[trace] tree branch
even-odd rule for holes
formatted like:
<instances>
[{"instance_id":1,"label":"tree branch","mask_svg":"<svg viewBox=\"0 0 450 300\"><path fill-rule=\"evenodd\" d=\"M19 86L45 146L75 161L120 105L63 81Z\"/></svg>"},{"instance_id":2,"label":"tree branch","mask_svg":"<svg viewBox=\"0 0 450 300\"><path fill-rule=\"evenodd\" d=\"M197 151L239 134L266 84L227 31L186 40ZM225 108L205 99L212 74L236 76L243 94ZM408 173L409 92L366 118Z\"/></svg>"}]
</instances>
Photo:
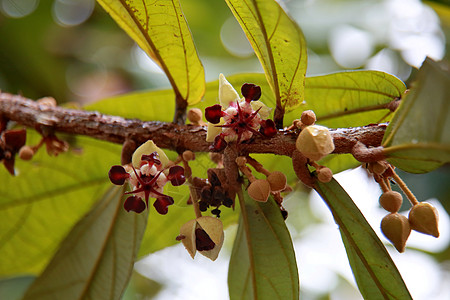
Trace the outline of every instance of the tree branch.
<instances>
[{"instance_id":1,"label":"tree branch","mask_svg":"<svg viewBox=\"0 0 450 300\"><path fill-rule=\"evenodd\" d=\"M50 129L59 132L86 136L115 143L122 144L127 140L134 140L138 146L151 138L160 147L181 152L185 150L190 150L196 152L209 152L210 143L206 143L206 126L182 125L155 121L145 122L138 120L134 120L87 111L70 109L39 104L38 102L16 95L5 93L0 93L0 116L25 126L37 129ZM380 146L386 127L385 124L343 129L330 129L335 145L334 153L352 153L353 146L359 141L367 147L376 147ZM250 153L267 153L292 156L295 149L295 142L298 134L296 130L280 130L276 136L270 139L258 137L248 143L239 145L239 153L244 155Z\"/></svg>"}]
</instances>

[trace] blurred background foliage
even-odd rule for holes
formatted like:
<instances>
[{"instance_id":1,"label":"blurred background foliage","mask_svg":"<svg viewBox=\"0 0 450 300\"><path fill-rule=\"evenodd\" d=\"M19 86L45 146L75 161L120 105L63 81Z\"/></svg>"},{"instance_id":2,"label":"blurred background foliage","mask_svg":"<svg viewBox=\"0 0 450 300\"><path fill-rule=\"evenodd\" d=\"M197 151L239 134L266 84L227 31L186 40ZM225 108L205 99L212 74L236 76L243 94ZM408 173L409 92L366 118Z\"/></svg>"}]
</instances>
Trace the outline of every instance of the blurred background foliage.
<instances>
[{"instance_id":1,"label":"blurred background foliage","mask_svg":"<svg viewBox=\"0 0 450 300\"><path fill-rule=\"evenodd\" d=\"M99 6L92 0L0 0L0 89L5 92L21 94L33 99L51 95L61 104L70 102L83 105L111 96L135 90L170 88L165 76ZM409 85L425 57L447 61L450 56L450 9L448 1L387 0L351 1L314 0L291 1L279 1L299 24L304 32L308 47L308 76L350 69L371 69L384 71L397 76ZM262 68L243 33L224 1L193 0L187 1L182 0L181 4L191 29L201 59L205 68L207 81L216 80L219 73L228 75L247 72L262 72ZM437 198L450 213L450 174L448 165L426 175L412 176L400 171L401 175L420 199ZM310 211L309 203L305 201L291 205L291 219L301 220L295 224L291 224L293 238L308 224L320 222ZM126 297L139 293L148 295L156 293L155 289L146 289L147 281L137 275L131 288L136 292L127 292ZM450 262L450 246L437 253L430 253L438 262Z\"/></svg>"}]
</instances>

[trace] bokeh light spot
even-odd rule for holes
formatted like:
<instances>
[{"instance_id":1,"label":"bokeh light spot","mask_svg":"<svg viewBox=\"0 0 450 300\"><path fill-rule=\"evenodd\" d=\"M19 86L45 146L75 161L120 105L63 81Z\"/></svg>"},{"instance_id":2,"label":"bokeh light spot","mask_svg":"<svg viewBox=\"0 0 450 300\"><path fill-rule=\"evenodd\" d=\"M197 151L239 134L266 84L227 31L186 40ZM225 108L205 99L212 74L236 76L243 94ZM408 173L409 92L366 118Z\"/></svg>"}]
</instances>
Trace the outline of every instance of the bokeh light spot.
<instances>
[{"instance_id":1,"label":"bokeh light spot","mask_svg":"<svg viewBox=\"0 0 450 300\"><path fill-rule=\"evenodd\" d=\"M21 18L26 16L30 14L37 8L38 4L38 0L1 0L1 4L0 6L1 10L6 16L14 18Z\"/></svg>"},{"instance_id":2,"label":"bokeh light spot","mask_svg":"<svg viewBox=\"0 0 450 300\"><path fill-rule=\"evenodd\" d=\"M54 19L59 25L69 27L78 25L84 22L89 18L93 11L95 4L95 0L56 0L53 5L53 15Z\"/></svg>"}]
</instances>

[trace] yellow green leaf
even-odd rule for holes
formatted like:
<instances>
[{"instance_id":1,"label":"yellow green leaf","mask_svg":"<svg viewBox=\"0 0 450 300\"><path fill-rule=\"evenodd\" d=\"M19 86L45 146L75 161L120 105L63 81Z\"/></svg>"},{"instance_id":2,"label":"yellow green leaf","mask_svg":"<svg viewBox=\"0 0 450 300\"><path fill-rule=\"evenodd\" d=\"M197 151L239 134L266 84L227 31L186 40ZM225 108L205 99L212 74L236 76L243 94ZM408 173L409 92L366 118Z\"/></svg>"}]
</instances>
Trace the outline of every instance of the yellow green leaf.
<instances>
[{"instance_id":1,"label":"yellow green leaf","mask_svg":"<svg viewBox=\"0 0 450 300\"><path fill-rule=\"evenodd\" d=\"M332 128L361 126L382 121L387 121L390 119L385 118L390 112L387 105L391 102L401 98L406 88L404 83L396 77L383 72L375 71L348 71L319 76L307 77L305 85L305 101L302 106L287 114L285 118L285 125L293 120L300 117L302 111L310 109L314 111L317 117L317 123Z\"/></svg>"},{"instance_id":2,"label":"yellow green leaf","mask_svg":"<svg viewBox=\"0 0 450 300\"><path fill-rule=\"evenodd\" d=\"M450 104L449 100L450 88L450 74L442 69L440 65L430 59L426 59L417 76L417 80L401 104L386 131L382 144L389 162L405 171L415 173L422 173L429 172L450 161Z\"/></svg>"},{"instance_id":3,"label":"yellow green leaf","mask_svg":"<svg viewBox=\"0 0 450 300\"><path fill-rule=\"evenodd\" d=\"M181 99L189 104L199 102L204 94L205 85L204 70L197 53L190 31L178 0L153 1L147 0L97 0L100 4L133 40L158 64L168 77L176 96L177 101Z\"/></svg>"},{"instance_id":4,"label":"yellow green leaf","mask_svg":"<svg viewBox=\"0 0 450 300\"><path fill-rule=\"evenodd\" d=\"M59 137L70 141L71 147L67 153L63 153L55 157L51 157L42 149L29 161L16 160L16 177L12 177L4 168L0 168L0 176L2 183L0 187L0 252L0 276L7 276L18 274L37 274L41 272L54 254L60 243L77 221L83 216L111 185L107 176L109 167L120 162L120 146L84 137L63 137ZM27 143L33 145L37 143L40 135L27 132Z\"/></svg>"},{"instance_id":5,"label":"yellow green leaf","mask_svg":"<svg viewBox=\"0 0 450 300\"><path fill-rule=\"evenodd\" d=\"M57 252L41 275L34 281L24 296L23 300L40 299L75 299L102 299L109 300L120 299L126 287L133 270L135 260L147 221L147 211L141 214L129 213L124 209L122 200L124 191L124 187L112 187L85 217L80 220L66 237Z\"/></svg>"},{"instance_id":6,"label":"yellow green leaf","mask_svg":"<svg viewBox=\"0 0 450 300\"><path fill-rule=\"evenodd\" d=\"M276 1L270 0L226 0L227 3L235 17L239 22L259 59L264 69L268 82L276 97L276 104L284 113L284 108L291 109L297 106L303 101L304 95L304 84L307 62L306 43L302 32L298 25L289 17Z\"/></svg>"},{"instance_id":7,"label":"yellow green leaf","mask_svg":"<svg viewBox=\"0 0 450 300\"><path fill-rule=\"evenodd\" d=\"M291 238L279 208L272 198L265 203L256 202L245 193L241 202L241 213L237 235L234 244L229 267L228 279L230 299L299 299L299 281L296 260Z\"/></svg>"},{"instance_id":8,"label":"yellow green leaf","mask_svg":"<svg viewBox=\"0 0 450 300\"><path fill-rule=\"evenodd\" d=\"M335 221L339 227L342 239L344 243L351 267L360 291L364 299L412 299L406 286L401 276L386 249L357 207L349 196L336 180L332 179L329 183L324 183L317 181L315 189L321 196L329 208L333 215Z\"/></svg>"}]
</instances>

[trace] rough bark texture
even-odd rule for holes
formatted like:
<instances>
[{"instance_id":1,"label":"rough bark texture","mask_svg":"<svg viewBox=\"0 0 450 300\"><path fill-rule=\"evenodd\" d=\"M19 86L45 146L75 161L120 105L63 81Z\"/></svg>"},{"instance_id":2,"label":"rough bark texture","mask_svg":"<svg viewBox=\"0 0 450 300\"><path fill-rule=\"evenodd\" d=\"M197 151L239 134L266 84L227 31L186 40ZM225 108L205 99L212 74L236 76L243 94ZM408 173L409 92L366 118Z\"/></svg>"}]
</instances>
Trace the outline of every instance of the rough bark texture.
<instances>
[{"instance_id":1,"label":"rough bark texture","mask_svg":"<svg viewBox=\"0 0 450 300\"><path fill-rule=\"evenodd\" d=\"M160 147L181 152L188 149L195 152L209 152L210 143L206 143L206 126L181 125L156 121L148 122L126 119L120 117L100 114L96 112L68 109L40 104L35 101L16 95L0 93L0 116L31 128L51 129L57 132L88 136L114 143L122 144L127 140L133 140L138 146L151 138ZM357 142L364 144L367 148L380 146L386 128L386 124L381 124L355 128L339 129L330 129L335 145L334 153L350 153ZM298 131L291 131L280 130L275 137L268 139L257 137L250 142L238 145L239 155L253 153L267 153L291 156L295 149L295 143Z\"/></svg>"}]
</instances>

